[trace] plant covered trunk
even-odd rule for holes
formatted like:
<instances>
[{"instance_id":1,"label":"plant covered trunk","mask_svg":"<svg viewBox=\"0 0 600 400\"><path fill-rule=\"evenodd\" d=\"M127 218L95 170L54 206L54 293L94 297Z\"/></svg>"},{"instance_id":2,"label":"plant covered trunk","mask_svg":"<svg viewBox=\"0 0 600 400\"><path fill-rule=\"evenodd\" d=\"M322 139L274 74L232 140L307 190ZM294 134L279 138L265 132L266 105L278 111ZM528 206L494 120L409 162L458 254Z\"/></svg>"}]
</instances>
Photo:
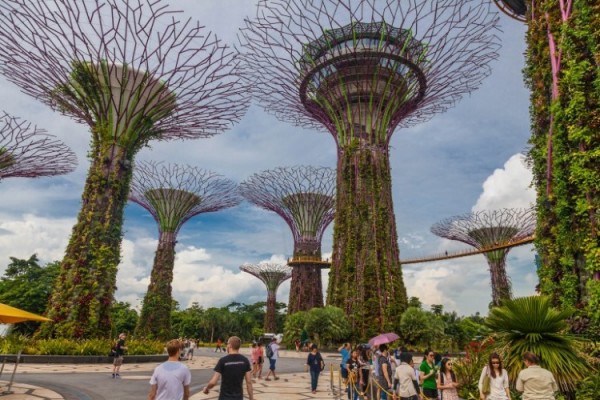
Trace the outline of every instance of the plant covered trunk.
<instances>
[{"instance_id":1,"label":"plant covered trunk","mask_svg":"<svg viewBox=\"0 0 600 400\"><path fill-rule=\"evenodd\" d=\"M306 241L295 244L294 259L298 259L302 262L295 262L292 268L292 275L288 305L288 315L301 311L308 311L313 308L318 307L323 307L323 294L321 272L321 264L312 262L309 259L321 260L320 241ZM310 254L310 256L305 255Z\"/></svg>"},{"instance_id":2,"label":"plant covered trunk","mask_svg":"<svg viewBox=\"0 0 600 400\"><path fill-rule=\"evenodd\" d=\"M264 322L264 332L271 333L276 333L276 290L268 290L267 295L266 310Z\"/></svg>"},{"instance_id":3,"label":"plant covered trunk","mask_svg":"<svg viewBox=\"0 0 600 400\"><path fill-rule=\"evenodd\" d=\"M511 299L512 295L511 283L506 272L506 256L509 250L505 249L503 250L497 250L485 254L490 269L492 292L492 302L493 306L500 306L503 301Z\"/></svg>"},{"instance_id":4,"label":"plant covered trunk","mask_svg":"<svg viewBox=\"0 0 600 400\"><path fill-rule=\"evenodd\" d=\"M143 301L141 312L135 331L136 335L147 338L164 340L171 337L172 284L175 255L175 244L176 246L175 234L170 232L161 232L158 247L156 251L148 289Z\"/></svg>"},{"instance_id":5,"label":"plant covered trunk","mask_svg":"<svg viewBox=\"0 0 600 400\"><path fill-rule=\"evenodd\" d=\"M401 270L395 220L392 199L390 166L387 146L358 146L351 144L339 149L336 209L333 256L327 296L327 304L344 310L350 321L352 333L355 339L365 339L383 332L395 330L399 324L400 316L407 306L407 297Z\"/></svg>"},{"instance_id":6,"label":"plant covered trunk","mask_svg":"<svg viewBox=\"0 0 600 400\"><path fill-rule=\"evenodd\" d=\"M584 308L596 321L600 321L600 281L594 278L600 270L600 139L598 132L600 125L600 95L598 88L600 81L597 56L600 51L600 33L596 28L600 22L600 7L592 2L580 0L560 2L544 0L530 3L526 77L531 91L532 143L531 156L535 183L537 188L537 216L536 247L541 259L539 271L540 291L552 297L555 306Z\"/></svg>"},{"instance_id":7,"label":"plant covered trunk","mask_svg":"<svg viewBox=\"0 0 600 400\"><path fill-rule=\"evenodd\" d=\"M37 334L42 337L58 337L79 338L110 337L111 333L110 311L116 286L117 267L120 261L120 249L122 234L123 211L127 200L132 172L131 166L134 154L116 145L102 145L94 142L91 164L82 197L82 206L75 224L47 310L47 317L54 321L42 325Z\"/></svg>"}]
</instances>

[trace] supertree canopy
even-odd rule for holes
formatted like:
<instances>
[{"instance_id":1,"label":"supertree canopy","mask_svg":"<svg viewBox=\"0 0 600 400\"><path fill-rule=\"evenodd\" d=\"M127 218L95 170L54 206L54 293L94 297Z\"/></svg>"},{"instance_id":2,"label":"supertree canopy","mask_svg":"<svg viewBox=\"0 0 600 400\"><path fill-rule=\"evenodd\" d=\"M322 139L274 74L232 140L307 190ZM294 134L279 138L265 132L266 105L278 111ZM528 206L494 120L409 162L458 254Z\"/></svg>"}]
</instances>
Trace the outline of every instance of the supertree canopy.
<instances>
[{"instance_id":1,"label":"supertree canopy","mask_svg":"<svg viewBox=\"0 0 600 400\"><path fill-rule=\"evenodd\" d=\"M505 209L489 211L481 211L453 217L444 220L433 225L431 229L432 233L447 239L460 241L479 249L490 248L512 242L531 236L535 230L535 211L531 209ZM511 298L511 284L506 271L506 258L509 248L488 251L484 254L488 262L491 276L493 306L499 306L502 300Z\"/></svg>"},{"instance_id":2,"label":"supertree canopy","mask_svg":"<svg viewBox=\"0 0 600 400\"><path fill-rule=\"evenodd\" d=\"M494 0L499 9L510 17L520 21L525 21L525 16L527 11L527 7L526 0Z\"/></svg>"},{"instance_id":3,"label":"supertree canopy","mask_svg":"<svg viewBox=\"0 0 600 400\"><path fill-rule=\"evenodd\" d=\"M243 196L249 201L263 208L274 212L283 218L291 229L294 241L294 255L289 264L292 266L292 276L288 312L307 311L314 307L323 307L323 297L321 268L330 265L321 259L321 242L324 231L334 218L335 172L331 168L301 167L279 168L253 175L240 185Z\"/></svg>"},{"instance_id":4,"label":"supertree canopy","mask_svg":"<svg viewBox=\"0 0 600 400\"><path fill-rule=\"evenodd\" d=\"M49 176L65 174L73 171L77 164L77 158L70 148L60 141L49 135L43 130L31 125L31 123L4 113L0 113L0 180L10 177L32 177Z\"/></svg>"},{"instance_id":5,"label":"supertree canopy","mask_svg":"<svg viewBox=\"0 0 600 400\"><path fill-rule=\"evenodd\" d=\"M307 127L328 130L336 140L338 152L336 214L333 255L328 292L328 303L343 309L349 317L355 337L364 338L393 328L407 301L400 265L395 220L392 201L389 156L389 141L396 128L411 126L451 107L465 94L475 90L490 72L489 63L496 58L499 41L496 36L498 17L489 2L477 0L268 0L259 2L256 18L247 21L242 33L243 56L248 66L245 76L256 86L256 95L267 110L283 120Z\"/></svg>"},{"instance_id":6,"label":"supertree canopy","mask_svg":"<svg viewBox=\"0 0 600 400\"><path fill-rule=\"evenodd\" d=\"M202 213L213 212L239 204L241 197L236 183L212 172L189 166L148 162L138 162L135 167L129 199L145 208L156 220L159 230L159 240L147 293L144 298L135 333L143 337L166 339L171 335L172 284L175 255L175 249L177 234L182 225L192 217Z\"/></svg>"},{"instance_id":7,"label":"supertree canopy","mask_svg":"<svg viewBox=\"0 0 600 400\"><path fill-rule=\"evenodd\" d=\"M238 80L236 55L197 23L177 19L178 13L159 0L4 0L0 6L0 72L24 91L58 111L88 125L91 131L90 166L82 199L83 204L71 237L47 314L55 322L44 324L38 334L42 336L97 337L110 335L111 325L109 314L116 287L116 272L120 257L123 210L127 200L134 156L139 149L154 139L192 138L207 137L221 132L244 114L248 90Z\"/></svg>"},{"instance_id":8,"label":"supertree canopy","mask_svg":"<svg viewBox=\"0 0 600 400\"><path fill-rule=\"evenodd\" d=\"M240 266L240 270L250 274L261 280L265 285L267 289L267 300L266 313L264 323L264 332L276 332L276 292L281 283L288 279L292 276L291 268L284 264L268 263L260 263L258 264L245 264Z\"/></svg>"}]
</instances>

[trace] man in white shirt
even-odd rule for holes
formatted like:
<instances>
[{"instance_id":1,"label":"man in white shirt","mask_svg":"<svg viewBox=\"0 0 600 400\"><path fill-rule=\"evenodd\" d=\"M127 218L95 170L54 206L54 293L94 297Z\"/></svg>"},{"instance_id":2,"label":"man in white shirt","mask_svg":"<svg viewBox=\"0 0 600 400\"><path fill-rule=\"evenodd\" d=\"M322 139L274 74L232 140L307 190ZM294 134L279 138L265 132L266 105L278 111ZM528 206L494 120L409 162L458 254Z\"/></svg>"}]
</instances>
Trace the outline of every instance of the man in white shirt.
<instances>
[{"instance_id":1,"label":"man in white shirt","mask_svg":"<svg viewBox=\"0 0 600 400\"><path fill-rule=\"evenodd\" d=\"M167 343L168 360L156 367L150 380L151 388L148 398L150 400L170 400L177 399L188 400L190 396L189 386L191 381L191 374L189 368L179 361L182 346L182 342L175 339Z\"/></svg>"},{"instance_id":2,"label":"man in white shirt","mask_svg":"<svg viewBox=\"0 0 600 400\"><path fill-rule=\"evenodd\" d=\"M277 343L277 339L273 338L272 342L267 346L270 346L272 350L272 355L269 359L270 362L269 371L265 379L265 381L270 381L270 375L273 375L274 380L278 380L280 378L278 377L277 377L275 372L277 359L279 358L278 352L280 347Z\"/></svg>"},{"instance_id":3,"label":"man in white shirt","mask_svg":"<svg viewBox=\"0 0 600 400\"><path fill-rule=\"evenodd\" d=\"M538 365L540 361L536 355L530 352L523 353L523 360L527 368L520 371L516 383L516 390L523 393L522 400L555 400L554 394L558 389L557 384L551 372L543 368Z\"/></svg>"},{"instance_id":4,"label":"man in white shirt","mask_svg":"<svg viewBox=\"0 0 600 400\"><path fill-rule=\"evenodd\" d=\"M396 368L395 375L395 381L397 385L397 390L394 391L394 397L399 396L400 400L417 400L419 399L415 384L415 369L410 365L412 362L412 354L408 352L402 352L400 355L400 365Z\"/></svg>"}]
</instances>

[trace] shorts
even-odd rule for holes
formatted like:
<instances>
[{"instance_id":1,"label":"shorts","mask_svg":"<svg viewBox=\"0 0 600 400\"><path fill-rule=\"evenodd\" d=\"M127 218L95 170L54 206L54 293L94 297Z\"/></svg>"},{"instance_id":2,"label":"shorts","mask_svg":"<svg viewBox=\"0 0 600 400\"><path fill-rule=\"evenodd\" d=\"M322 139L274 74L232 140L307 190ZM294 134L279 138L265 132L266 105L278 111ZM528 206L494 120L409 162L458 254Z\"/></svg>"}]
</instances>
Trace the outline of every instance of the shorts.
<instances>
[{"instance_id":1,"label":"shorts","mask_svg":"<svg viewBox=\"0 0 600 400\"><path fill-rule=\"evenodd\" d=\"M347 379L348 377L348 371L343 364L340 364L341 371L341 375L342 379Z\"/></svg>"},{"instance_id":2,"label":"shorts","mask_svg":"<svg viewBox=\"0 0 600 400\"><path fill-rule=\"evenodd\" d=\"M273 371L275 370L275 367L277 359L271 359L273 358L269 359L270 364L269 369Z\"/></svg>"},{"instance_id":3,"label":"shorts","mask_svg":"<svg viewBox=\"0 0 600 400\"><path fill-rule=\"evenodd\" d=\"M123 355L114 357L113 364L115 366L121 366L123 363Z\"/></svg>"},{"instance_id":4,"label":"shorts","mask_svg":"<svg viewBox=\"0 0 600 400\"><path fill-rule=\"evenodd\" d=\"M422 389L423 395L427 398L434 399L438 399L438 393L437 389L423 388Z\"/></svg>"},{"instance_id":5,"label":"shorts","mask_svg":"<svg viewBox=\"0 0 600 400\"><path fill-rule=\"evenodd\" d=\"M258 364L261 365L264 363L264 360L262 356L259 356L258 360Z\"/></svg>"}]
</instances>

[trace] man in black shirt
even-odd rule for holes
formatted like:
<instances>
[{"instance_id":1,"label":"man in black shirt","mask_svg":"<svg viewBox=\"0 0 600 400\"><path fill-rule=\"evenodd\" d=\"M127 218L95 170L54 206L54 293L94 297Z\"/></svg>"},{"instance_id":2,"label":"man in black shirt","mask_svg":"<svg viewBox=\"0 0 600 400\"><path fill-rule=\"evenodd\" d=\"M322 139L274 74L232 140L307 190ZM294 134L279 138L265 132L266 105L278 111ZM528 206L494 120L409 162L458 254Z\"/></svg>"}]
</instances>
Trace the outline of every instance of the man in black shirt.
<instances>
[{"instance_id":1,"label":"man in black shirt","mask_svg":"<svg viewBox=\"0 0 600 400\"><path fill-rule=\"evenodd\" d=\"M204 390L204 394L208 394L210 389L216 385L221 377L221 385L220 389L219 400L243 400L243 386L242 384L245 377L247 392L249 400L254 400L251 376L251 366L249 360L244 356L238 353L242 342L239 337L231 336L227 342L227 350L228 354L220 359L214 369L215 373L207 385Z\"/></svg>"},{"instance_id":2,"label":"man in black shirt","mask_svg":"<svg viewBox=\"0 0 600 400\"><path fill-rule=\"evenodd\" d=\"M113 349L115 355L113 361L113 369L112 378L120 378L120 368L123 362L124 357L124 353L127 348L125 344L126 333L121 333Z\"/></svg>"}]
</instances>

